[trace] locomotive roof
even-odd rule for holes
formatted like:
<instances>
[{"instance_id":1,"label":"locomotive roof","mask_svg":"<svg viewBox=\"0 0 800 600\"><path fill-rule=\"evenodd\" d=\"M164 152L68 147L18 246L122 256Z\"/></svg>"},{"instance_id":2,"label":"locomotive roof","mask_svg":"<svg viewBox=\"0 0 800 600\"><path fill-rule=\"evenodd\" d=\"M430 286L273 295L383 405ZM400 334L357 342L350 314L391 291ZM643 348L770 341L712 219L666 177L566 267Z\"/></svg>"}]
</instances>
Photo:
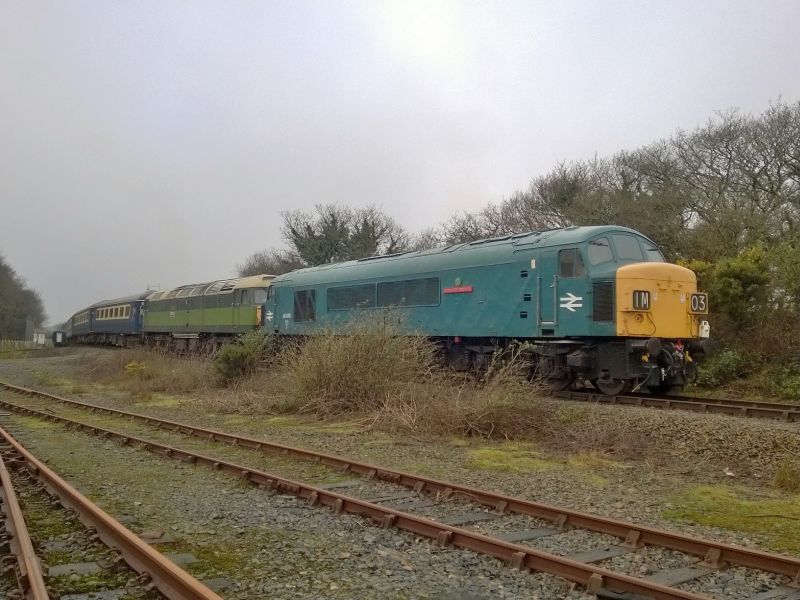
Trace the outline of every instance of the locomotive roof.
<instances>
[{"instance_id":1,"label":"locomotive roof","mask_svg":"<svg viewBox=\"0 0 800 600\"><path fill-rule=\"evenodd\" d=\"M228 292L235 289L267 287L274 276L265 274L251 276L211 281L207 282L182 285L178 287L154 292L150 292L146 299L152 301L177 297L207 295ZM199 289L203 291L195 291Z\"/></svg>"},{"instance_id":2,"label":"locomotive roof","mask_svg":"<svg viewBox=\"0 0 800 600\"><path fill-rule=\"evenodd\" d=\"M635 230L618 226L573 226L565 228L540 231L484 239L426 250L371 257L352 261L328 264L296 270L275 278L273 284L288 282L299 285L329 282L340 282L399 275L407 273L422 274L445 268L464 267L479 264L504 264L512 261L515 252L550 247L583 243L596 236L606 233L630 233L647 238Z\"/></svg>"}]
</instances>

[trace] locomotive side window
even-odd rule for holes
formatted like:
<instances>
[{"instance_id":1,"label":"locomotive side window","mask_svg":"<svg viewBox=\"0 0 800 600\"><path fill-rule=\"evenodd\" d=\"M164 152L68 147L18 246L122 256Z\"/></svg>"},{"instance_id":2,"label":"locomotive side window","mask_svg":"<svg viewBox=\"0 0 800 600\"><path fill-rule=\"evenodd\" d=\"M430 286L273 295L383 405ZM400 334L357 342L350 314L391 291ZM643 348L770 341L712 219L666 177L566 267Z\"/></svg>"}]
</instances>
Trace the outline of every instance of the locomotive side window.
<instances>
[{"instance_id":1,"label":"locomotive side window","mask_svg":"<svg viewBox=\"0 0 800 600\"><path fill-rule=\"evenodd\" d=\"M257 305L265 304L267 297L267 290L259 288L255 288L257 289L252 290L253 296L254 296L253 303Z\"/></svg>"},{"instance_id":2,"label":"locomotive side window","mask_svg":"<svg viewBox=\"0 0 800 600\"><path fill-rule=\"evenodd\" d=\"M585 269L580 252L577 248L564 249L559 251L559 276L562 278L573 278L585 276Z\"/></svg>"},{"instance_id":3,"label":"locomotive side window","mask_svg":"<svg viewBox=\"0 0 800 600\"><path fill-rule=\"evenodd\" d=\"M614 235L613 238L616 250L617 256L619 260L626 260L641 261L644 259L642 251L638 241L635 237L627 235Z\"/></svg>"},{"instance_id":4,"label":"locomotive side window","mask_svg":"<svg viewBox=\"0 0 800 600\"><path fill-rule=\"evenodd\" d=\"M382 307L417 306L436 305L440 303L440 286L438 277L411 280L379 283L377 287L377 306Z\"/></svg>"},{"instance_id":5,"label":"locomotive side window","mask_svg":"<svg viewBox=\"0 0 800 600\"><path fill-rule=\"evenodd\" d=\"M327 304L328 310L344 310L364 308L374 308L376 303L376 288L375 284L369 284L365 285L348 286L329 288L327 291Z\"/></svg>"},{"instance_id":6,"label":"locomotive side window","mask_svg":"<svg viewBox=\"0 0 800 600\"><path fill-rule=\"evenodd\" d=\"M293 322L309 322L315 320L315 290L303 290L301 291L296 291L294 295L294 301Z\"/></svg>"},{"instance_id":7,"label":"locomotive side window","mask_svg":"<svg viewBox=\"0 0 800 600\"><path fill-rule=\"evenodd\" d=\"M588 252L590 264L594 266L613 260L610 244L608 239L604 237L589 242L588 247Z\"/></svg>"}]
</instances>

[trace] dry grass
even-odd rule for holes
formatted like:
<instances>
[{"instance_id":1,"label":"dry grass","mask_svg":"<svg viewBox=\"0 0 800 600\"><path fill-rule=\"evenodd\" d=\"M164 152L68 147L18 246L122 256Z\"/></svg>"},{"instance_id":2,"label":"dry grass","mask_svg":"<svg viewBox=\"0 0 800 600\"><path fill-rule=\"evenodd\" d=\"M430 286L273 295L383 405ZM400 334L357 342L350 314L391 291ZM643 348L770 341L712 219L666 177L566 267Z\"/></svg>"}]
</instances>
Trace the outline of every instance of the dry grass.
<instances>
[{"instance_id":1,"label":"dry grass","mask_svg":"<svg viewBox=\"0 0 800 600\"><path fill-rule=\"evenodd\" d=\"M800 492L800 462L793 460L785 460L780 465L776 471L771 484L776 488L789 492L794 493Z\"/></svg>"},{"instance_id":2,"label":"dry grass","mask_svg":"<svg viewBox=\"0 0 800 600\"><path fill-rule=\"evenodd\" d=\"M191 359L184 359L168 354L147 350L128 350L92 355L83 365L83 375L94 382L113 384L141 397L145 397L153 393L177 393L196 392L206 390L213 384L208 362Z\"/></svg>"},{"instance_id":3,"label":"dry grass","mask_svg":"<svg viewBox=\"0 0 800 600\"><path fill-rule=\"evenodd\" d=\"M362 427L401 432L420 438L461 436L486 439L535 440L543 446L561 450L627 458L638 456L650 446L643 435L632 435L629 428L617 419L599 423L592 406L575 406L547 398L541 386L524 377L528 367L522 348L508 350L494 360L482 378L446 372L437 366L434 348L425 338L398 335L395 328L384 323L369 323L357 326L345 334L323 333L285 350L271 370L238 382L207 400L211 409L219 412L300 414L323 420L346 418L360 423Z\"/></svg>"},{"instance_id":4,"label":"dry grass","mask_svg":"<svg viewBox=\"0 0 800 600\"><path fill-rule=\"evenodd\" d=\"M283 390L300 412L311 412L324 418L345 413L379 410L389 401L427 384L435 375L435 348L423 337L398 335L396 329L384 321L354 325L345 335L327 331L288 348L278 362L278 380Z\"/></svg>"}]
</instances>

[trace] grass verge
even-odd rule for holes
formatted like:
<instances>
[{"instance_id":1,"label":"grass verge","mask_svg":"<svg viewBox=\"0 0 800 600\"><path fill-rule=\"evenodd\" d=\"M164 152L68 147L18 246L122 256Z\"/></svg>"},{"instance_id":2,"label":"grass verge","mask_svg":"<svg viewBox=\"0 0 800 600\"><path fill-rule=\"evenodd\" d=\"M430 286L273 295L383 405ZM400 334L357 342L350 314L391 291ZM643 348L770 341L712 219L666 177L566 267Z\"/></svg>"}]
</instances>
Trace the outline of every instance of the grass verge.
<instances>
[{"instance_id":1,"label":"grass verge","mask_svg":"<svg viewBox=\"0 0 800 600\"><path fill-rule=\"evenodd\" d=\"M673 507L663 512L665 517L674 520L687 520L703 525L761 535L766 538L771 548L781 551L800 552L800 496L794 495L785 496L776 494L756 497L751 496L746 490L727 486L695 486L678 493L669 500Z\"/></svg>"}]
</instances>

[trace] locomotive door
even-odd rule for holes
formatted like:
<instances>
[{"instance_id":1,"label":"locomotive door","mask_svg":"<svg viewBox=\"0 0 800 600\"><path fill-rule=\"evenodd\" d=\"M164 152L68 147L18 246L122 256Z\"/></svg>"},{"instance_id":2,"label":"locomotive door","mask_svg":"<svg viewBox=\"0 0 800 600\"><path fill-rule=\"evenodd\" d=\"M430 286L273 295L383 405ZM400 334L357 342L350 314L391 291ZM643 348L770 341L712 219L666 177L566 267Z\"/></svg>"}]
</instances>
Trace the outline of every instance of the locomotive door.
<instances>
[{"instance_id":1,"label":"locomotive door","mask_svg":"<svg viewBox=\"0 0 800 600\"><path fill-rule=\"evenodd\" d=\"M555 335L556 315L557 274L556 255L554 251L545 251L539 257L539 268L535 269L536 277L536 296L538 308L539 329L538 334L542 336Z\"/></svg>"},{"instance_id":2,"label":"locomotive door","mask_svg":"<svg viewBox=\"0 0 800 600\"><path fill-rule=\"evenodd\" d=\"M246 324L246 319L242 319L242 311L246 309L248 289L234 290L233 315L233 321L234 329L239 329L244 324Z\"/></svg>"},{"instance_id":3,"label":"locomotive door","mask_svg":"<svg viewBox=\"0 0 800 600\"><path fill-rule=\"evenodd\" d=\"M557 321L562 333L567 333L571 335L585 335L587 326L587 314L584 304L588 300L587 294L590 284L580 247L558 249L556 280L556 293L554 299L557 312Z\"/></svg>"}]
</instances>

